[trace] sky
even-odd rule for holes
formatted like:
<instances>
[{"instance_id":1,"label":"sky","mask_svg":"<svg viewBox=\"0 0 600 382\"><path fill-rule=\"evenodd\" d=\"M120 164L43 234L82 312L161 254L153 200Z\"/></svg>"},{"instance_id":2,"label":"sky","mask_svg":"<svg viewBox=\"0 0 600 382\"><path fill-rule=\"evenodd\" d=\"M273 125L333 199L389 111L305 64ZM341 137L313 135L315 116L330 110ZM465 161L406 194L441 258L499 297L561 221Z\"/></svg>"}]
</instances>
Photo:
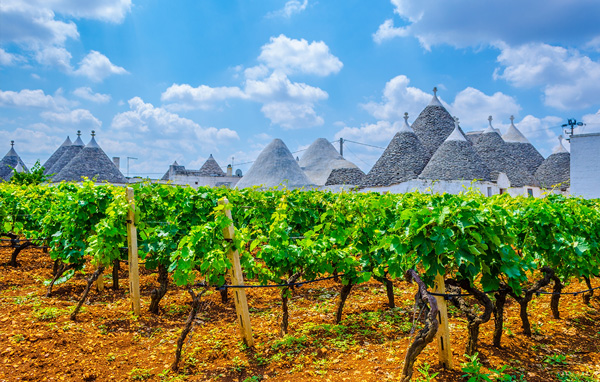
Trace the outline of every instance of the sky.
<instances>
[{"instance_id":1,"label":"sky","mask_svg":"<svg viewBox=\"0 0 600 382\"><path fill-rule=\"evenodd\" d=\"M550 155L569 117L585 123L579 132L600 132L600 3L596 0L536 0L524 1L438 0L170 0L1 0L0 5L0 157L10 149L10 141L28 166L47 160L68 135L74 141L78 129L87 144L94 129L97 141L109 157L121 156L121 170L133 176L160 177L174 160L190 169L198 169L211 153L223 168L231 163L245 173L263 148L274 138L281 138L297 157L317 138L345 139L344 156L367 172L372 167L397 130L405 111L411 124L431 99L433 86L438 88L438 97L466 132L486 128L491 114L493 126L505 132L514 114L516 125L544 156Z\"/></svg>"}]
</instances>

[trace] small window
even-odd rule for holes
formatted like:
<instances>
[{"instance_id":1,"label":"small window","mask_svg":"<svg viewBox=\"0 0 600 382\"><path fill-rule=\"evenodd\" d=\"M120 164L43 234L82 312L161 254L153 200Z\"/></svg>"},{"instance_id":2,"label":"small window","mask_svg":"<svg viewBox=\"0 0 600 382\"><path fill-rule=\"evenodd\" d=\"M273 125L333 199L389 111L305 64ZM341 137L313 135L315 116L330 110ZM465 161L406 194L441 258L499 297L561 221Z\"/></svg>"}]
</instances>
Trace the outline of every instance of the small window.
<instances>
[{"instance_id":1,"label":"small window","mask_svg":"<svg viewBox=\"0 0 600 382\"><path fill-rule=\"evenodd\" d=\"M493 195L492 188L493 187L487 187L487 196L490 197Z\"/></svg>"},{"instance_id":2,"label":"small window","mask_svg":"<svg viewBox=\"0 0 600 382\"><path fill-rule=\"evenodd\" d=\"M502 188L501 187L499 191L500 195L501 195L505 193L506 191L506 189Z\"/></svg>"},{"instance_id":3,"label":"small window","mask_svg":"<svg viewBox=\"0 0 600 382\"><path fill-rule=\"evenodd\" d=\"M533 189L529 188L527 189L527 193L529 197L533 197Z\"/></svg>"},{"instance_id":4,"label":"small window","mask_svg":"<svg viewBox=\"0 0 600 382\"><path fill-rule=\"evenodd\" d=\"M199 183L200 182L195 182L195 185L198 185Z\"/></svg>"}]
</instances>

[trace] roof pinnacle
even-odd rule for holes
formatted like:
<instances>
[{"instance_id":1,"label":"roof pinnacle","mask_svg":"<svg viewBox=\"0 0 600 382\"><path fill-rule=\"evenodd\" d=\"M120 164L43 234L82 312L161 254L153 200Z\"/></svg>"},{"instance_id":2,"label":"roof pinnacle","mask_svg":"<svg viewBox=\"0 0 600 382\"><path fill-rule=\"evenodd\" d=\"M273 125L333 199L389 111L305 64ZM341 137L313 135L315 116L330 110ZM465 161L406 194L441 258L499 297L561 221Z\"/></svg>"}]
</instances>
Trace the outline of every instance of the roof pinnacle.
<instances>
[{"instance_id":1,"label":"roof pinnacle","mask_svg":"<svg viewBox=\"0 0 600 382\"><path fill-rule=\"evenodd\" d=\"M92 138L95 137L95 131L93 130L92 129L91 134Z\"/></svg>"},{"instance_id":2,"label":"roof pinnacle","mask_svg":"<svg viewBox=\"0 0 600 382\"><path fill-rule=\"evenodd\" d=\"M514 124L514 119L515 119L513 115L510 116L511 124Z\"/></svg>"},{"instance_id":3,"label":"roof pinnacle","mask_svg":"<svg viewBox=\"0 0 600 382\"><path fill-rule=\"evenodd\" d=\"M404 115L404 117L403 117L406 123L407 123L407 121L409 117L407 112L405 112Z\"/></svg>"},{"instance_id":4,"label":"roof pinnacle","mask_svg":"<svg viewBox=\"0 0 600 382\"><path fill-rule=\"evenodd\" d=\"M437 94L436 94L438 90L437 87L434 87L433 90L434 96L437 96Z\"/></svg>"},{"instance_id":5,"label":"roof pinnacle","mask_svg":"<svg viewBox=\"0 0 600 382\"><path fill-rule=\"evenodd\" d=\"M488 117L489 124L491 128L492 126L492 121L493 119L491 115Z\"/></svg>"},{"instance_id":6,"label":"roof pinnacle","mask_svg":"<svg viewBox=\"0 0 600 382\"><path fill-rule=\"evenodd\" d=\"M14 146L14 140L11 140L11 148L15 147Z\"/></svg>"},{"instance_id":7,"label":"roof pinnacle","mask_svg":"<svg viewBox=\"0 0 600 382\"><path fill-rule=\"evenodd\" d=\"M78 130L77 132L77 136L80 137L81 135L81 130Z\"/></svg>"}]
</instances>

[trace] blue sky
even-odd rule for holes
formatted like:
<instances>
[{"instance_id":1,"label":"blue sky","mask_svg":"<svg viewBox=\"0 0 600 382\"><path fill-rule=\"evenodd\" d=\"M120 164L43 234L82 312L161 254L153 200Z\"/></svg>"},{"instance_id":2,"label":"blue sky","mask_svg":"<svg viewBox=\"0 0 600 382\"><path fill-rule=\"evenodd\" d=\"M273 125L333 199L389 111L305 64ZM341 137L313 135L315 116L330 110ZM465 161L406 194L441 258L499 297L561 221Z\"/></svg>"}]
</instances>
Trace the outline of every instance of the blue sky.
<instances>
[{"instance_id":1,"label":"blue sky","mask_svg":"<svg viewBox=\"0 0 600 382\"><path fill-rule=\"evenodd\" d=\"M108 156L121 156L124 173L126 157L139 158L130 162L131 175L160 176L175 159L187 168L198 169L211 153L223 167L234 158L234 166L246 171L263 147L274 138L282 138L292 151L302 150L319 137L351 140L385 148L406 111L411 123L430 100L432 88L437 85L440 98L466 131L484 129L491 114L495 127L505 130L513 113L516 125L545 156L551 153L567 117L585 122L584 133L600 130L600 2L589 0L478 1L474 0L439 1L427 0L320 0L179 0L175 1L97 0L92 2L73 0L3 0L0 4L0 155L9 149L10 139L27 165L46 160L69 134L72 139L79 128L86 143L93 129ZM347 142L344 155L367 172L383 150Z\"/></svg>"}]
</instances>

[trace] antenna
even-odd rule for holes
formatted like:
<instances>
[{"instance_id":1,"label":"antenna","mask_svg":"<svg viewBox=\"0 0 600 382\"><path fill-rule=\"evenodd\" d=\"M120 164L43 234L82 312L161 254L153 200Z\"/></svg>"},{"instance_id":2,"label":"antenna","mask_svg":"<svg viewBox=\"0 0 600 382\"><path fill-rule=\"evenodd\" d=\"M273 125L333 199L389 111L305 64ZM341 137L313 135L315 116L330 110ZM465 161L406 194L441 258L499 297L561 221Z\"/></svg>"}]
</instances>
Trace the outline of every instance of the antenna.
<instances>
[{"instance_id":1,"label":"antenna","mask_svg":"<svg viewBox=\"0 0 600 382\"><path fill-rule=\"evenodd\" d=\"M581 122L577 122L576 119L572 118L574 119L568 119L567 123L562 125L563 128L569 126L571 127L564 130L564 131L568 136L567 140L570 141L571 136L574 134L574 130L575 126L584 126L585 124Z\"/></svg>"}]
</instances>

